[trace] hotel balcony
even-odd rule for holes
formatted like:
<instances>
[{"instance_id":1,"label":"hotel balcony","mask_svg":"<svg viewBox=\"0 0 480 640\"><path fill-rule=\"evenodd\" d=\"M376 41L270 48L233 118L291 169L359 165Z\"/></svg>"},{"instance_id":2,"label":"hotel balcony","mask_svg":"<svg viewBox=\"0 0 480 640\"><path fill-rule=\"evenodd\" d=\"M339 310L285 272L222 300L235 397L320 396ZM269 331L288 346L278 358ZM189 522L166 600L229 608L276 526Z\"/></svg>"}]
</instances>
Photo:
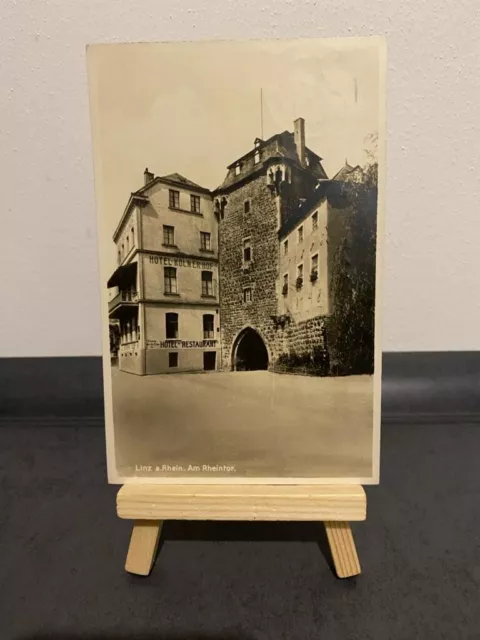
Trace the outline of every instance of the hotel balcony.
<instances>
[{"instance_id":1,"label":"hotel balcony","mask_svg":"<svg viewBox=\"0 0 480 640\"><path fill-rule=\"evenodd\" d=\"M135 291L128 290L119 292L108 304L109 312L109 316L115 316L129 308L134 308L138 306L138 293Z\"/></svg>"}]
</instances>

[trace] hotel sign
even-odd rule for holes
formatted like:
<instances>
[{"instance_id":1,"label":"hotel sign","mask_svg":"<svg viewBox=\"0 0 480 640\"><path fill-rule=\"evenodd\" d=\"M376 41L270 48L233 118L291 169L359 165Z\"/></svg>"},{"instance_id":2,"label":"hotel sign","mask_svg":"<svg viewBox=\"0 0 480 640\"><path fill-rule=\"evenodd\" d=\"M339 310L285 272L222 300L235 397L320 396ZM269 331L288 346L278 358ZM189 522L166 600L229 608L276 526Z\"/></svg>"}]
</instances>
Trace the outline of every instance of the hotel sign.
<instances>
[{"instance_id":1,"label":"hotel sign","mask_svg":"<svg viewBox=\"0 0 480 640\"><path fill-rule=\"evenodd\" d=\"M166 340L162 341L154 340L147 340L147 349L181 349L204 348L216 348L217 340L213 339L209 340L205 340L195 341L173 340Z\"/></svg>"},{"instance_id":2,"label":"hotel sign","mask_svg":"<svg viewBox=\"0 0 480 640\"><path fill-rule=\"evenodd\" d=\"M162 264L166 266L172 266L187 267L201 269L212 269L212 263L200 260L187 258L180 258L163 256L153 255L149 255L149 262L153 264Z\"/></svg>"}]
</instances>

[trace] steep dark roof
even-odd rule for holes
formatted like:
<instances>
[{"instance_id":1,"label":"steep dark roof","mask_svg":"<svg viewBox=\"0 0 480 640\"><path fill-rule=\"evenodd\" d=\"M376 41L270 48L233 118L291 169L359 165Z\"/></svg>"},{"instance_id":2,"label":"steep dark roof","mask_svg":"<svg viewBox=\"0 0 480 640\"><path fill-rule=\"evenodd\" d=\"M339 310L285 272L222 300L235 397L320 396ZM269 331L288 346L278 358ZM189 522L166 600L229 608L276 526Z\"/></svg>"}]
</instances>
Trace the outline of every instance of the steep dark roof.
<instances>
[{"instance_id":1,"label":"steep dark roof","mask_svg":"<svg viewBox=\"0 0 480 640\"><path fill-rule=\"evenodd\" d=\"M308 217L313 209L319 206L326 197L327 193L327 189L331 182L330 180L320 180L308 198L304 199L299 205L296 211L293 212L284 222L279 231L279 239L291 232L293 228L303 220Z\"/></svg>"},{"instance_id":2,"label":"steep dark roof","mask_svg":"<svg viewBox=\"0 0 480 640\"><path fill-rule=\"evenodd\" d=\"M327 177L321 163L322 158L306 146L306 155L312 167L302 165L299 160L296 147L294 140L294 134L286 130L272 136L264 141L257 138L255 141L255 146L246 153L227 166L228 172L222 184L217 187L214 192L227 189L250 178L258 173L265 164L281 160L288 161L290 165L294 165L303 170L310 170L321 179ZM254 165L252 160L256 151L263 151L269 154L260 162ZM236 175L232 171L235 166L247 162L247 169ZM316 164L319 164L313 169Z\"/></svg>"}]
</instances>

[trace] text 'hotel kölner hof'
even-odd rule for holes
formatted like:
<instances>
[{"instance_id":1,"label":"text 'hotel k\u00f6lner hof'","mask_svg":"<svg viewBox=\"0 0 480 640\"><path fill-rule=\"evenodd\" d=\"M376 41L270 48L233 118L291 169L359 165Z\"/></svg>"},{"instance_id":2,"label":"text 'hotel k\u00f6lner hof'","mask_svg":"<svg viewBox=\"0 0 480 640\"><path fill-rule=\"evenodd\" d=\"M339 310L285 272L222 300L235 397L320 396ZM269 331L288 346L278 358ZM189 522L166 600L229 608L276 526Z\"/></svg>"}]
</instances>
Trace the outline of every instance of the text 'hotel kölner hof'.
<instances>
[{"instance_id":1,"label":"text 'hotel k\u00f6lner hof'","mask_svg":"<svg viewBox=\"0 0 480 640\"><path fill-rule=\"evenodd\" d=\"M334 309L334 255L349 233L348 218L355 213L350 206L331 202L327 191L332 184L362 182L363 169L346 164L332 179L328 179L319 156L306 146L304 119L294 121L294 133L284 131L266 140L256 139L250 151L230 164L224 182L212 192L176 173L158 178L145 169L143 187L131 194L113 238L117 248L118 267L107 283L111 291L109 306L110 325L117 328L118 344L115 348L119 369L140 375L189 371L218 370L275 369L292 354L323 353L326 349L325 322Z\"/></svg>"}]
</instances>

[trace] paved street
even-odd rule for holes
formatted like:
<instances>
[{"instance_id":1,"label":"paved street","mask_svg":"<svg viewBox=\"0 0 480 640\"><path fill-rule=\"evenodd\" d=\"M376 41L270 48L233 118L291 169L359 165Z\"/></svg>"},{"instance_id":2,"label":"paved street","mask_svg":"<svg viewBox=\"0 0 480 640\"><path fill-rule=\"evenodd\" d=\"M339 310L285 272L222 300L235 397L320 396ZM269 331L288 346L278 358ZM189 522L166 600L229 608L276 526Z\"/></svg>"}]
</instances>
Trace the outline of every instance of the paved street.
<instances>
[{"instance_id":1,"label":"paved street","mask_svg":"<svg viewBox=\"0 0 480 640\"><path fill-rule=\"evenodd\" d=\"M262 477L371 477L373 377L368 376L354 376L339 378L323 378L276 374L265 371L157 375L141 377L119 371L114 367L112 375L117 462L119 475L161 475L213 477L217 476ZM222 472L214 469L215 465L225 465L233 468Z\"/></svg>"}]
</instances>

